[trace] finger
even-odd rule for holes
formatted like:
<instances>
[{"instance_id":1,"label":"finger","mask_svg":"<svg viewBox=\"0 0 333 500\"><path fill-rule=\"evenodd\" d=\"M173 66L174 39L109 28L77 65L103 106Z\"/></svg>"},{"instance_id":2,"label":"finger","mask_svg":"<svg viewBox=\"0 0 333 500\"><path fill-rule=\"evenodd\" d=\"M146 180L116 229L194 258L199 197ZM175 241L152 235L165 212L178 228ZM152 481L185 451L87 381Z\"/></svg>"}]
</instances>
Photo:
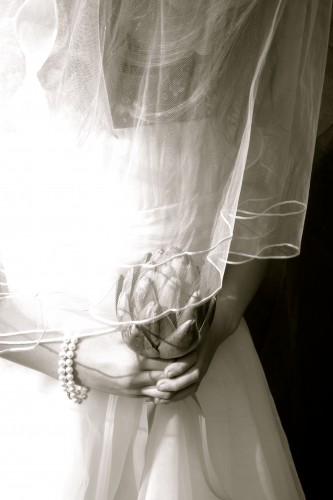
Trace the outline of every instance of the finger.
<instances>
[{"instance_id":1,"label":"finger","mask_svg":"<svg viewBox=\"0 0 333 500\"><path fill-rule=\"evenodd\" d=\"M166 369L170 364L172 364L173 360L163 360L159 358L144 358L144 356L140 362L140 368L143 370L158 370L162 371Z\"/></svg>"},{"instance_id":2,"label":"finger","mask_svg":"<svg viewBox=\"0 0 333 500\"><path fill-rule=\"evenodd\" d=\"M110 394L128 397L133 398L153 401L157 399L170 399L174 394L170 392L162 392L157 389L156 385L150 385L152 386L147 386L139 388L133 388L133 387L125 389L120 387L118 390L111 390Z\"/></svg>"},{"instance_id":3,"label":"finger","mask_svg":"<svg viewBox=\"0 0 333 500\"><path fill-rule=\"evenodd\" d=\"M142 388L139 395L150 398L153 400L157 400L161 399L162 400L166 400L170 399L173 395L173 393L169 392L163 392L158 390L156 386L147 386L143 388Z\"/></svg>"},{"instance_id":4,"label":"finger","mask_svg":"<svg viewBox=\"0 0 333 500\"><path fill-rule=\"evenodd\" d=\"M146 386L155 385L163 376L163 372L158 370L154 371L148 370L146 371L142 371L137 374L132 378L134 379L130 381L131 386L134 388L141 388Z\"/></svg>"},{"instance_id":5,"label":"finger","mask_svg":"<svg viewBox=\"0 0 333 500\"><path fill-rule=\"evenodd\" d=\"M195 366L183 374L178 377L173 378L169 379L164 378L159 380L156 385L158 390L162 391L171 392L176 392L180 391L189 386L196 383L199 383L200 377L200 371L198 367Z\"/></svg>"},{"instance_id":6,"label":"finger","mask_svg":"<svg viewBox=\"0 0 333 500\"><path fill-rule=\"evenodd\" d=\"M166 378L170 378L177 377L187 371L197 362L198 358L198 354L196 350L184 356L168 366L164 370L164 374Z\"/></svg>"},{"instance_id":7,"label":"finger","mask_svg":"<svg viewBox=\"0 0 333 500\"><path fill-rule=\"evenodd\" d=\"M172 396L166 399L167 398L155 398L154 400L155 404L171 404L171 403L183 400L188 397L196 393L198 389L199 384L196 383L189 386L176 393L172 393Z\"/></svg>"}]
</instances>

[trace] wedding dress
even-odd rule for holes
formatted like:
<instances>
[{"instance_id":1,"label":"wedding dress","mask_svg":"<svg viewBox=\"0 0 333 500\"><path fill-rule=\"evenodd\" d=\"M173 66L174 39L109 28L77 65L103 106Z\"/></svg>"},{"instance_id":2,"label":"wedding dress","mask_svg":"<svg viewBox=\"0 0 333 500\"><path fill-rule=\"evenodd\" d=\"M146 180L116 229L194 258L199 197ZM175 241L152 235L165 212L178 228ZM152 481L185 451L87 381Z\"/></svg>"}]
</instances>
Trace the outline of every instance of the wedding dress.
<instances>
[{"instance_id":1,"label":"wedding dress","mask_svg":"<svg viewBox=\"0 0 333 500\"><path fill-rule=\"evenodd\" d=\"M143 273L155 265L144 260L147 253L173 248L178 250L161 265L175 265L178 256L192 258L199 273L197 306L210 300L222 287L226 263L238 264L254 258L289 258L299 253L307 201L325 65L331 1L275 0L95 0L2 0L0 35L5 54L0 69L1 140L0 268L0 345L2 350L33 349L38 343L59 341L59 335L119 335L123 326L146 323L189 308L189 294L176 292L151 315L148 308L137 309L129 289L127 314L117 315L118 284L134 268ZM196 396L165 406L91 391L81 406L67 400L55 379L1 359L0 497L5 499L64 500L298 500L304 497L283 431L245 321L219 348Z\"/></svg>"}]
</instances>

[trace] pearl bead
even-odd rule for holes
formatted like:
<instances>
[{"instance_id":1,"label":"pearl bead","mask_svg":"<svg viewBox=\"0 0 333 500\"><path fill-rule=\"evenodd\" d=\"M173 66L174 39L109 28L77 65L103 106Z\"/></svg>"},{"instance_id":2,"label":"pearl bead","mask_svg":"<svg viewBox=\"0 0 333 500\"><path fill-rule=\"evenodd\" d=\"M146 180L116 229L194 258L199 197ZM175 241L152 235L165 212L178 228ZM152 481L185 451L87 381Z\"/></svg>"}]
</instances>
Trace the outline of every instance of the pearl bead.
<instances>
[{"instance_id":1,"label":"pearl bead","mask_svg":"<svg viewBox=\"0 0 333 500\"><path fill-rule=\"evenodd\" d=\"M69 399L77 404L81 404L84 399L86 399L89 388L82 386L76 384L74 378L74 362L76 345L79 339L75 335L64 339L60 347L58 366L59 381L61 386L66 393Z\"/></svg>"}]
</instances>

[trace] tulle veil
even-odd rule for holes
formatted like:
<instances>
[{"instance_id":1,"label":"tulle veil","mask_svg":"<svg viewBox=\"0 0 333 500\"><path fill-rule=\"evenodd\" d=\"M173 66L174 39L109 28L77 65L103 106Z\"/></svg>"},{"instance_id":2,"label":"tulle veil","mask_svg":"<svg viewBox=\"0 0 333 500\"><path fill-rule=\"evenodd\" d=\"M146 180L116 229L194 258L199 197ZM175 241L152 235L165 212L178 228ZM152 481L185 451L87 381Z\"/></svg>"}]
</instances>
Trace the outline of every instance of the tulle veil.
<instances>
[{"instance_id":1,"label":"tulle veil","mask_svg":"<svg viewBox=\"0 0 333 500\"><path fill-rule=\"evenodd\" d=\"M142 323L189 308L189 294L180 292L185 276L178 271L180 258L191 259L199 273L195 306L206 302L221 289L226 263L241 263L253 258L287 258L299 254L307 202L325 64L331 1L237 0L47 0L1 1L2 37L8 56L3 59L1 75L1 187L0 220L2 269L1 304L17 320L17 309L37 310L30 329L9 321L3 332L2 347L6 348L6 335L17 334L17 348L28 348L40 341L52 339L53 332L75 317L73 329L85 335L85 321L90 320L89 332L102 333L121 324ZM173 287L168 298L155 309L134 307L130 286L126 289L127 309L120 319L114 310L119 288L126 274L132 271L135 280L156 269L173 269ZM165 253L158 263L146 256L161 251ZM144 299L153 303L153 296Z\"/></svg>"},{"instance_id":2,"label":"tulle veil","mask_svg":"<svg viewBox=\"0 0 333 500\"><path fill-rule=\"evenodd\" d=\"M64 335L120 335L121 328L179 316L209 302L221 289L227 262L236 265L251 259L288 258L300 253L327 50L331 0L0 0L0 354L34 348L41 342L59 342ZM199 499L304 499L303 493L273 401L245 321L218 349L196 395L167 406L90 390L86 403L77 405L64 396L57 380L1 359L1 486L7 500L31 496L35 499Z\"/></svg>"}]
</instances>

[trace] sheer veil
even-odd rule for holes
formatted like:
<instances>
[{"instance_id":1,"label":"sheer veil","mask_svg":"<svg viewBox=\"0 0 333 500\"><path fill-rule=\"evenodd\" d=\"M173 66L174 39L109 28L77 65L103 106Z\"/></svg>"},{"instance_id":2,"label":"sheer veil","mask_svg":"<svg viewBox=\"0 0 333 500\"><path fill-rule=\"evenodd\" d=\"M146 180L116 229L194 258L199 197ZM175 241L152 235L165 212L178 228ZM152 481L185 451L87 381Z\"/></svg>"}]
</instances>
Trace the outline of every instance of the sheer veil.
<instances>
[{"instance_id":1,"label":"sheer veil","mask_svg":"<svg viewBox=\"0 0 333 500\"><path fill-rule=\"evenodd\" d=\"M38 341L51 340L54 330L73 324L77 332L101 333L125 323L144 322L193 306L194 288L197 305L205 303L221 289L226 262L241 263L253 258L287 258L299 254L308 194L324 72L331 7L331 0L37 0L15 1L1 0L1 34L6 53L0 69L1 151L0 251L2 260L1 308L11 313L0 343L6 348L6 335L17 335L18 349L34 346ZM161 274L167 276L169 295L155 307L136 307L132 293L133 283L156 275L153 288L141 290L146 303L153 303ZM17 322L17 310L36 310L28 331L24 320ZM127 302L121 318L114 309L121 288Z\"/></svg>"}]
</instances>

